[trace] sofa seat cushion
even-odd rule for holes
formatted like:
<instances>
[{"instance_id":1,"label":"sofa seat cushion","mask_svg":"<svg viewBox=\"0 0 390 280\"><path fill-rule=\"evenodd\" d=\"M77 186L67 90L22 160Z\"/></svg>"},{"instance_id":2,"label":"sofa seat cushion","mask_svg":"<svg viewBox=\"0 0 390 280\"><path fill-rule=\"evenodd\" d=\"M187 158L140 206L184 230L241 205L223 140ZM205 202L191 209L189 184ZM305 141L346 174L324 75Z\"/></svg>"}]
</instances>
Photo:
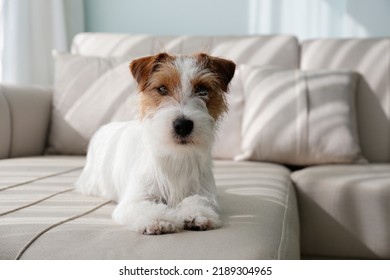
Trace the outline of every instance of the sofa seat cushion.
<instances>
[{"instance_id":1,"label":"sofa seat cushion","mask_svg":"<svg viewBox=\"0 0 390 280\"><path fill-rule=\"evenodd\" d=\"M313 256L363 258L390 258L390 164L369 164L367 165L333 165L310 167L293 173L292 178L297 188L301 228L301 247L303 255Z\"/></svg>"},{"instance_id":2,"label":"sofa seat cushion","mask_svg":"<svg viewBox=\"0 0 390 280\"><path fill-rule=\"evenodd\" d=\"M0 192L0 259L295 259L300 257L298 216L295 194L290 178L289 170L279 165L263 163L224 161L215 161L214 169L220 201L223 225L220 229L202 232L184 231L179 233L157 236L145 236L130 231L124 226L116 224L110 217L116 203L99 198L85 196L74 191L73 184L80 173L85 161L84 157L46 156L43 157L0 160L1 185Z\"/></svg>"}]
</instances>

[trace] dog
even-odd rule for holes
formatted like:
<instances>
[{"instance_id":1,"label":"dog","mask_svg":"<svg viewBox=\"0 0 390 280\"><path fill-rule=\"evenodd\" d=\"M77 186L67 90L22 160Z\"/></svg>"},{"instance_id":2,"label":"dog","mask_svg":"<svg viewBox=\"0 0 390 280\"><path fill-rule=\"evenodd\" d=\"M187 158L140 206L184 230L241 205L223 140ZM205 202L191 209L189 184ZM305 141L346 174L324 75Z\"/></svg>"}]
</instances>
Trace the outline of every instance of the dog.
<instances>
[{"instance_id":1,"label":"dog","mask_svg":"<svg viewBox=\"0 0 390 280\"><path fill-rule=\"evenodd\" d=\"M202 53L190 55L171 55L164 52L154 55L135 59L130 64L130 70L139 87L139 119L127 122L115 122L102 126L93 136L88 148L86 164L76 183L77 190L85 194L97 196L118 202L113 212L113 220L126 226L131 230L148 235L154 235L178 232L182 230L209 230L219 228L221 224L218 207L215 182L212 170L212 160L211 151L218 122L227 110L226 95L229 84L235 72L235 65L232 61Z\"/></svg>"}]
</instances>

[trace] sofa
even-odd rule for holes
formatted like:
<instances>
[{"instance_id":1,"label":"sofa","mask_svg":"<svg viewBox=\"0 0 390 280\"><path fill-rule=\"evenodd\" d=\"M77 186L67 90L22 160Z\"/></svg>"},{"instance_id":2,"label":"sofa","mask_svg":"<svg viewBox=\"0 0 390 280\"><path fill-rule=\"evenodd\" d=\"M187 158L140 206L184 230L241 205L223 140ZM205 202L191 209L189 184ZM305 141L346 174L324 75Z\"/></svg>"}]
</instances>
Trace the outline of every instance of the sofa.
<instances>
[{"instance_id":1,"label":"sofa","mask_svg":"<svg viewBox=\"0 0 390 280\"><path fill-rule=\"evenodd\" d=\"M292 35L248 36L159 36L101 33L79 33L73 40L70 54L54 52L54 87L19 85L0 85L0 259L302 259L390 259L390 38L362 39L319 39L300 42ZM220 124L213 151L215 176L223 224L220 229L208 231L184 231L174 234L147 236L129 231L125 226L117 224L110 218L116 203L97 197L85 196L75 191L73 185L83 168L88 141L99 126L112 121L126 121L137 117L137 88L128 70L128 64L134 58L159 52L188 53L203 51L235 61L237 69L228 94L229 112Z\"/></svg>"}]
</instances>

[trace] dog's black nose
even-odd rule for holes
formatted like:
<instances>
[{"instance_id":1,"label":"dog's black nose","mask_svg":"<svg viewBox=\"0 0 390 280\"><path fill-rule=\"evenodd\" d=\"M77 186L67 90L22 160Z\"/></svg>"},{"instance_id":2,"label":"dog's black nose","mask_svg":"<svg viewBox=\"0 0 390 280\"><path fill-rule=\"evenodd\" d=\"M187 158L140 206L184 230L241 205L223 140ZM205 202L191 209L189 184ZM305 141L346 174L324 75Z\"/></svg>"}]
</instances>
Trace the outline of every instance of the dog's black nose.
<instances>
[{"instance_id":1,"label":"dog's black nose","mask_svg":"<svg viewBox=\"0 0 390 280\"><path fill-rule=\"evenodd\" d=\"M178 118L180 119L176 119L173 123L173 127L175 132L178 136L185 137L189 135L192 132L193 128L193 121L183 118Z\"/></svg>"}]
</instances>

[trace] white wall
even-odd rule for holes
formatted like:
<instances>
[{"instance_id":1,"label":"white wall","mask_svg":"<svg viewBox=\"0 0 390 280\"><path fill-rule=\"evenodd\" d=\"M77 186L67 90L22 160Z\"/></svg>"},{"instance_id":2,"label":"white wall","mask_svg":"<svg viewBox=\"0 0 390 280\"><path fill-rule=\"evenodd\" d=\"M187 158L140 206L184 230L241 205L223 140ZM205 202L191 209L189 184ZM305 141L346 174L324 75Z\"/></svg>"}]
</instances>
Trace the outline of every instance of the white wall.
<instances>
[{"instance_id":1,"label":"white wall","mask_svg":"<svg viewBox=\"0 0 390 280\"><path fill-rule=\"evenodd\" d=\"M297 35L301 40L310 38L325 37L367 37L390 36L390 0L110 0L84 0L86 27L87 31L138 33L143 33L161 35L224 35L285 33Z\"/></svg>"},{"instance_id":2,"label":"white wall","mask_svg":"<svg viewBox=\"0 0 390 280\"><path fill-rule=\"evenodd\" d=\"M243 34L247 32L248 24L247 20L248 8L248 0L114 0L110 1L104 0L85 0L86 22L87 31L127 32L130 33L144 33L166 35L195 34Z\"/></svg>"},{"instance_id":3,"label":"white wall","mask_svg":"<svg viewBox=\"0 0 390 280\"><path fill-rule=\"evenodd\" d=\"M390 0L250 0L251 5L254 7L250 16L250 24L249 29L251 33L262 33L275 32L295 34L302 39L322 37L371 37L390 36Z\"/></svg>"}]
</instances>

